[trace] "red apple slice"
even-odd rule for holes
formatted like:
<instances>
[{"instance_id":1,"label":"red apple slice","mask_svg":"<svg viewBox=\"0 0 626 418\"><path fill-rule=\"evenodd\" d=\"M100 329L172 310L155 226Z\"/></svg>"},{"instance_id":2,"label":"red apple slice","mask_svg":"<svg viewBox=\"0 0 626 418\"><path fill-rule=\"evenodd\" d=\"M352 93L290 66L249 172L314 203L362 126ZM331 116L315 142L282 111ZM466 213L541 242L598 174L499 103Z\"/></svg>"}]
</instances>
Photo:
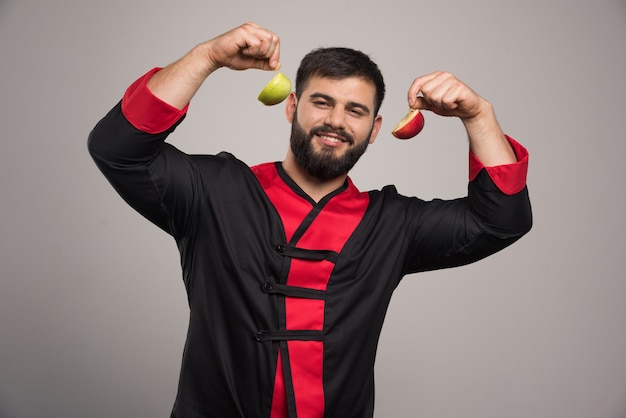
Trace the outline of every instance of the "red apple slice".
<instances>
[{"instance_id":1,"label":"red apple slice","mask_svg":"<svg viewBox=\"0 0 626 418\"><path fill-rule=\"evenodd\" d=\"M393 136L399 139L408 139L413 137L420 133L424 126L424 117L419 109L410 109L408 113L399 121L391 132Z\"/></svg>"}]
</instances>

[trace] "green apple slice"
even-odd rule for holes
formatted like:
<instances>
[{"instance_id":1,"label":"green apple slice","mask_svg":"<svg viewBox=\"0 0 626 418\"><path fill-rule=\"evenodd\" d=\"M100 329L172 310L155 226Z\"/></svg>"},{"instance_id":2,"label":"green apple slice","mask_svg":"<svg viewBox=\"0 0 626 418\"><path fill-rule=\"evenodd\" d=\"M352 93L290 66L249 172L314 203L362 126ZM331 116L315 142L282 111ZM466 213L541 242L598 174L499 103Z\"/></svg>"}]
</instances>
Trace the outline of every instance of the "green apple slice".
<instances>
[{"instance_id":1,"label":"green apple slice","mask_svg":"<svg viewBox=\"0 0 626 418\"><path fill-rule=\"evenodd\" d=\"M259 101L268 106L275 105L285 100L291 91L292 84L288 77L281 72L275 75L266 85L261 91L258 96Z\"/></svg>"}]
</instances>

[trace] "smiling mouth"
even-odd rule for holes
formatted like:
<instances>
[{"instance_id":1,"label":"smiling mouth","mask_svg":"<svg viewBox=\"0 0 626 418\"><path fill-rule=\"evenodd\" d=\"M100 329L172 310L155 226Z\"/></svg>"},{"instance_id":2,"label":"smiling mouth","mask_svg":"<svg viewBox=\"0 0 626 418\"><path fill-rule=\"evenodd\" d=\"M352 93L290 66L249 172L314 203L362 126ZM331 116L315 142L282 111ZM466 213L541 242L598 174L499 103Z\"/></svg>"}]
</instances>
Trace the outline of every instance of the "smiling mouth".
<instances>
[{"instance_id":1,"label":"smiling mouth","mask_svg":"<svg viewBox=\"0 0 626 418\"><path fill-rule=\"evenodd\" d=\"M334 136L323 134L318 134L319 137L323 140L327 142L339 144L340 143L349 142L346 138L342 137Z\"/></svg>"},{"instance_id":2,"label":"smiling mouth","mask_svg":"<svg viewBox=\"0 0 626 418\"><path fill-rule=\"evenodd\" d=\"M342 132L332 131L325 129L316 129L311 133L319 138L323 141L329 144L337 144L346 143L352 145L354 142L353 138L349 134Z\"/></svg>"}]
</instances>

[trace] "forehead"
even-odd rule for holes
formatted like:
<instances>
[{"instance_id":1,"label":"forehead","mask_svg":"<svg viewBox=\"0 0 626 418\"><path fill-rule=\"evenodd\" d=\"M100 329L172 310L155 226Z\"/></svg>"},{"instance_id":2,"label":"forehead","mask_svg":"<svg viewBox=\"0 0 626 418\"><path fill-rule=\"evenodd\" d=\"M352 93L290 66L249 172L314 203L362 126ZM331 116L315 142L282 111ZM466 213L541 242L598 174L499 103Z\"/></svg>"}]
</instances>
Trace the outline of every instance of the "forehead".
<instances>
[{"instance_id":1,"label":"forehead","mask_svg":"<svg viewBox=\"0 0 626 418\"><path fill-rule=\"evenodd\" d=\"M375 85L371 82L359 77L350 77L339 79L334 79L316 76L309 80L302 93L302 98L306 98L313 94L320 93L328 96L339 102L356 102L364 104L370 108L374 108L376 90Z\"/></svg>"}]
</instances>

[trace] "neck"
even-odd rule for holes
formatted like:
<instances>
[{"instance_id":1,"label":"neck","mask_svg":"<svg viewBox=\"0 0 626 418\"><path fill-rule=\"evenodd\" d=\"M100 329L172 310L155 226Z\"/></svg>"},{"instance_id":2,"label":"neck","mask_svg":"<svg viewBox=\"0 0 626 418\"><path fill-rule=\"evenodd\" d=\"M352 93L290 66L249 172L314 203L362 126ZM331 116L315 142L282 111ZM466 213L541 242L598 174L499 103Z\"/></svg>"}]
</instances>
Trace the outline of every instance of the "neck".
<instances>
[{"instance_id":1,"label":"neck","mask_svg":"<svg viewBox=\"0 0 626 418\"><path fill-rule=\"evenodd\" d=\"M328 180L321 180L308 174L295 160L292 154L289 152L282 164L283 169L296 184L310 197L316 202L318 202L327 195L343 185L348 175L344 175Z\"/></svg>"}]
</instances>

